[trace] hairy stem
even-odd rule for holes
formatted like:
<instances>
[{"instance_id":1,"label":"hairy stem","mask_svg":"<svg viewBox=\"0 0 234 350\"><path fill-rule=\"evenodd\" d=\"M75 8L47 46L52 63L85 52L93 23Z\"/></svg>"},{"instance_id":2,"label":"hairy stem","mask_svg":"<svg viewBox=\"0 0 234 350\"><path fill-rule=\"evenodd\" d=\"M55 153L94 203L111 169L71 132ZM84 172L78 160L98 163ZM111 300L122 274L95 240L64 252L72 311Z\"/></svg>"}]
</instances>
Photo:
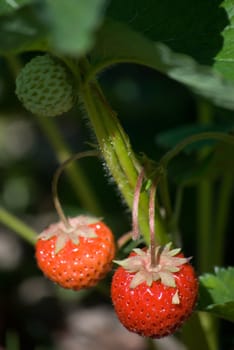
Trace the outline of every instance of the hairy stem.
<instances>
[{"instance_id":1,"label":"hairy stem","mask_svg":"<svg viewBox=\"0 0 234 350\"><path fill-rule=\"evenodd\" d=\"M80 90L80 95L91 123L93 129L97 138L100 149L107 166L126 202L131 209L133 205L133 196L137 181L138 176L141 166L138 162L133 152L128 138L118 120L117 117L106 100L97 82L93 81L90 83L81 85ZM139 204L139 225L141 233L144 237L145 241L149 243L149 232L148 213L149 199L146 193L142 192ZM157 212L156 221L156 226L159 240L161 244L167 243L168 239L164 225L158 216L160 215ZM87 62L83 62L80 68L84 76L87 69Z\"/></svg>"}]
</instances>

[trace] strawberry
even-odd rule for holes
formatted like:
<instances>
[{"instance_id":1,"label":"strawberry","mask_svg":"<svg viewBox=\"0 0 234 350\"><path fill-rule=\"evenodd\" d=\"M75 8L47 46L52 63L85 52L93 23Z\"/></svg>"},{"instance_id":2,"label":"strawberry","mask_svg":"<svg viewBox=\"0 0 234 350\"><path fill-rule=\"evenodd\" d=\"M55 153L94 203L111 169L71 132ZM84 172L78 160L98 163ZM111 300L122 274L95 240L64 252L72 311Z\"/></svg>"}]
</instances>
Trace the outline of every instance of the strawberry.
<instances>
[{"instance_id":1,"label":"strawberry","mask_svg":"<svg viewBox=\"0 0 234 350\"><path fill-rule=\"evenodd\" d=\"M180 249L170 249L170 243L163 247L157 247L155 251L155 263L152 267L152 251L148 250L136 249L132 252L128 258L122 261L116 261L120 265L114 274L111 287L111 296L115 310L120 321L128 330L144 336L155 338L160 338L174 333L192 313L196 302L198 291L198 284L193 267L180 251Z\"/></svg>"},{"instance_id":2,"label":"strawberry","mask_svg":"<svg viewBox=\"0 0 234 350\"><path fill-rule=\"evenodd\" d=\"M114 238L110 229L102 222L98 219L92 217L82 216L67 219L70 227L66 227L62 221L51 225L39 235L36 245L36 250L35 254L38 266L48 278L65 288L77 290L94 286L103 278L104 278L111 268L115 250Z\"/></svg>"},{"instance_id":3,"label":"strawberry","mask_svg":"<svg viewBox=\"0 0 234 350\"><path fill-rule=\"evenodd\" d=\"M16 94L26 109L36 115L46 116L50 117L59 115L70 110L74 104L75 100L75 90L73 80L70 72L64 64L58 59L50 55L46 54L44 55L36 56L23 67L16 79Z\"/></svg>"}]
</instances>

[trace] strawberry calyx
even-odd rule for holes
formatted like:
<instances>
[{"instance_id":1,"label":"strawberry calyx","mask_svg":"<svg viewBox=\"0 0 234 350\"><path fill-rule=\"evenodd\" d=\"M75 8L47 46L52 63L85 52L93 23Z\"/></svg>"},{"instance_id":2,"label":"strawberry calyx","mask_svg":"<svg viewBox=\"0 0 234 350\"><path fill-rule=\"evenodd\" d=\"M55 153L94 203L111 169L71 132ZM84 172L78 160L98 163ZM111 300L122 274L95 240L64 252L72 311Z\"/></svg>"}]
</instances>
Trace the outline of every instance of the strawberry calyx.
<instances>
[{"instance_id":1,"label":"strawberry calyx","mask_svg":"<svg viewBox=\"0 0 234 350\"><path fill-rule=\"evenodd\" d=\"M100 218L88 216L81 215L75 218L67 218L69 226L66 226L64 222L60 221L56 223L51 225L45 230L40 234L38 235L38 239L47 240L52 239L50 238L56 237L55 248L55 254L57 254L66 244L69 240L74 244L78 245L80 241L79 239L80 237L89 238L96 238L97 236L95 231L95 227L90 227L90 225L100 222Z\"/></svg>"},{"instance_id":2,"label":"strawberry calyx","mask_svg":"<svg viewBox=\"0 0 234 350\"><path fill-rule=\"evenodd\" d=\"M187 263L191 258L187 258L178 256L180 252L181 248L171 249L171 242L163 246L157 246L155 250L155 259L156 263L152 266L152 258L150 249L144 250L137 248L133 250L135 254L123 260L117 261L113 261L121 266L127 271L135 274L130 283L130 288L134 289L139 285L144 282L150 287L154 281L160 281L164 286L176 288L175 293L172 298L172 304L179 304L180 302L178 291L176 285L175 277L174 273L179 272L182 265Z\"/></svg>"}]
</instances>

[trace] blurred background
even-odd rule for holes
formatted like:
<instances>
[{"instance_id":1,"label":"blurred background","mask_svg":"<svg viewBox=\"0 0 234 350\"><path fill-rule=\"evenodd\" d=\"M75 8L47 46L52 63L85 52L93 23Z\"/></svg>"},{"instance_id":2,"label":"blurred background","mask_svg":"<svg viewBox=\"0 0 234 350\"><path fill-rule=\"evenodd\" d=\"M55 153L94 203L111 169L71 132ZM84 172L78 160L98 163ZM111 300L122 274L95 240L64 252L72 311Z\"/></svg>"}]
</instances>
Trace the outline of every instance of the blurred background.
<instances>
[{"instance_id":1,"label":"blurred background","mask_svg":"<svg viewBox=\"0 0 234 350\"><path fill-rule=\"evenodd\" d=\"M52 349L63 350L104 349L143 350L150 346L143 339L124 330L114 316L109 295L109 288L111 275L96 288L87 291L75 292L63 290L44 278L36 266L33 247L4 226L0 224L0 345L8 350L24 349L47 350ZM0 205L24 221L39 233L49 224L57 220L51 193L51 183L54 172L58 166L58 160L54 151L54 146L40 121L24 110L15 95L15 82L6 60L0 59ZM134 150L138 153L144 153L155 161L170 148L173 143L196 130L210 128L210 120L206 123L199 121L197 98L183 86L147 68L135 65L122 64L111 68L99 77L103 89L125 130L129 136ZM174 200L179 183L183 181L186 185L184 190L179 225L186 255L193 256L193 264L198 267L196 251L196 210L197 206L196 183L190 179L198 179L204 173L196 167L196 148L191 148L179 156L169 172L171 194ZM95 159L87 159L79 162L84 176L97 200L93 205L94 211L98 211L118 238L131 228L131 217L110 176L101 163ZM73 110L53 120L73 154L88 149L95 140L84 112L75 106ZM63 175L59 182L59 195L65 211L69 215L76 215L82 213L96 214L76 194L67 176ZM219 129L228 130L234 127L232 112L212 107L213 113L212 124L219 125ZM233 265L233 238L232 234L233 216L230 212L226 230L224 266ZM223 322L221 328L224 335L222 339L222 349L229 350L234 349L234 339L229 322ZM158 349L186 349L175 338L157 342ZM233 186L230 201L233 208ZM219 182L219 177L210 181Z\"/></svg>"}]
</instances>

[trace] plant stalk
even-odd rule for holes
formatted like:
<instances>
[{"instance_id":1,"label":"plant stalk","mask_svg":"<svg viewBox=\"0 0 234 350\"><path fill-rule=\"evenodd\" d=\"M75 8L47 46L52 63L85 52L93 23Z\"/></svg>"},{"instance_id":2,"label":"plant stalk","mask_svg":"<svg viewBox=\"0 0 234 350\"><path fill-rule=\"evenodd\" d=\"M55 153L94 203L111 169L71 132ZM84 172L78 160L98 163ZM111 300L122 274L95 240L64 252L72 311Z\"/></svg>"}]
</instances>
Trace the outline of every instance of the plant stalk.
<instances>
[{"instance_id":1,"label":"plant stalk","mask_svg":"<svg viewBox=\"0 0 234 350\"><path fill-rule=\"evenodd\" d=\"M214 201L214 185L212 180L204 178L200 182L197 187L197 252L198 270L202 273L212 270L213 266L212 267L213 251L211 254L212 235L213 229ZM207 313L198 313L200 322L205 332L209 348L212 350L217 350L218 346L218 321L211 315ZM213 106L199 98L197 106L198 110L198 122L203 125L209 125L213 120ZM230 135L219 133L209 133L212 138L224 142L234 143L234 137ZM198 154L199 158L207 157L211 149L209 146L202 149Z\"/></svg>"},{"instance_id":2,"label":"plant stalk","mask_svg":"<svg viewBox=\"0 0 234 350\"><path fill-rule=\"evenodd\" d=\"M102 216L101 205L97 197L92 189L86 176L81 166L77 163L71 163L65 170L66 174L75 193L77 198L88 211L93 214L98 216ZM37 122L51 145L60 164L70 158L72 154L68 146L65 142L62 136L56 123L52 119L35 116Z\"/></svg>"},{"instance_id":3,"label":"plant stalk","mask_svg":"<svg viewBox=\"0 0 234 350\"><path fill-rule=\"evenodd\" d=\"M199 265L198 268L201 273L210 271L212 267L212 260L210 250L212 227L213 205L214 201L213 194L213 184L211 180L205 178L200 181L197 187L197 243L198 241L197 250L197 260ZM213 110L209 104L202 100L198 100L197 104L198 112L197 118L200 124L205 125L211 123L213 118ZM205 147L198 153L198 157L201 159L207 156L210 151L210 147ZM217 133L208 133L216 137Z\"/></svg>"},{"instance_id":4,"label":"plant stalk","mask_svg":"<svg viewBox=\"0 0 234 350\"><path fill-rule=\"evenodd\" d=\"M0 207L0 222L1 222L10 229L11 229L17 233L18 235L29 243L33 245L36 243L37 234L32 228L27 225L21 220L10 213L6 210L4 208Z\"/></svg>"},{"instance_id":5,"label":"plant stalk","mask_svg":"<svg viewBox=\"0 0 234 350\"><path fill-rule=\"evenodd\" d=\"M232 191L234 183L233 174L225 174L221 181L219 193L216 210L214 232L213 236L214 238L212 247L213 263L214 266L222 266L224 263L224 258L226 238L226 232L228 221L228 217L229 215L232 196Z\"/></svg>"},{"instance_id":6,"label":"plant stalk","mask_svg":"<svg viewBox=\"0 0 234 350\"><path fill-rule=\"evenodd\" d=\"M194 312L190 319L183 325L182 330L182 339L188 350L218 350L217 344L213 336L213 327L211 324L212 320L210 317L206 318L207 313Z\"/></svg>"},{"instance_id":7,"label":"plant stalk","mask_svg":"<svg viewBox=\"0 0 234 350\"><path fill-rule=\"evenodd\" d=\"M126 202L129 207L132 208L133 204L134 191L139 173L140 166L133 152L128 138L118 120L116 115L112 110L105 98L97 82L93 82L86 84L80 85L80 97L83 102L92 126L97 138L100 149L107 166ZM146 193L144 191L141 195L139 206L139 225L141 233L144 237L146 243L149 243L150 232L149 228L148 215L149 199ZM158 235L158 239L161 244L165 244L168 240L165 228L163 223L157 215L156 220L156 228ZM81 70L88 70L86 61L81 67Z\"/></svg>"},{"instance_id":8,"label":"plant stalk","mask_svg":"<svg viewBox=\"0 0 234 350\"><path fill-rule=\"evenodd\" d=\"M158 261L156 261L155 250L156 252L156 239L157 231L155 236L155 200L157 185L155 182L153 182L150 189L149 202L149 216L150 236L150 245L151 263L151 267L153 268L157 265Z\"/></svg>"},{"instance_id":9,"label":"plant stalk","mask_svg":"<svg viewBox=\"0 0 234 350\"><path fill-rule=\"evenodd\" d=\"M145 174L144 168L142 168L138 177L135 189L134 194L132 209L132 239L135 240L139 239L140 237L140 235L138 223L139 203L142 186Z\"/></svg>"},{"instance_id":10,"label":"plant stalk","mask_svg":"<svg viewBox=\"0 0 234 350\"><path fill-rule=\"evenodd\" d=\"M52 183L52 191L54 203L57 212L61 220L64 224L67 229L71 227L68 220L63 211L61 204L59 200L58 191L58 181L62 173L71 162L73 161L92 156L98 156L98 152L94 150L90 150L90 151L81 152L72 156L69 158L59 166L54 174L53 180Z\"/></svg>"}]
</instances>

